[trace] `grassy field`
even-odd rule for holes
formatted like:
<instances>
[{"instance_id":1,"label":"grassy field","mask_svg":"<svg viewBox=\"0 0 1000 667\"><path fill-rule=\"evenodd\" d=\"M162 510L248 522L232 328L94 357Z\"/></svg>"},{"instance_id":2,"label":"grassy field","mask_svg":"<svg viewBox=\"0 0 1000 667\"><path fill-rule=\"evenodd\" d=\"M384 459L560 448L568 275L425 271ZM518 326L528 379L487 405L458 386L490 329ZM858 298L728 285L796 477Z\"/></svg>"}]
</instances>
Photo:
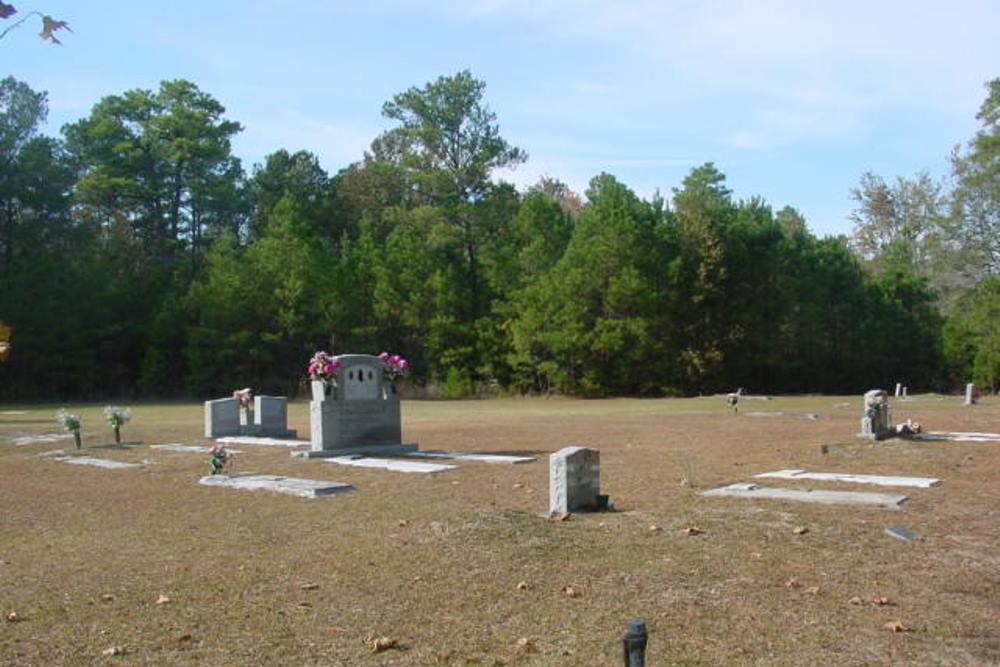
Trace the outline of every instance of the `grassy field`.
<instances>
[{"instance_id":1,"label":"grassy field","mask_svg":"<svg viewBox=\"0 0 1000 667\"><path fill-rule=\"evenodd\" d=\"M207 456L149 449L158 443L204 444L200 404L136 404L122 439L142 443L130 449L100 448L112 439L99 406L65 406L82 414L88 455L149 464L119 471L69 465L37 456L73 442L16 444L16 437L58 432L54 406L0 406L0 612L0 649L0 665L620 665L619 636L630 618L645 617L650 631L647 665L1000 665L1000 442L856 442L861 396L743 401L742 411L815 411L820 420L731 416L721 398L587 401L551 399L403 403L404 440L426 449L533 453L537 462L513 466L461 462L459 470L433 475L411 475L290 458L285 447L242 446L234 469L349 482L358 491L319 500L205 487L196 482L208 469ZM901 511L701 497L699 491L781 468L939 477L938 488L897 490L813 482L814 487L906 493L911 498ZM548 454L570 444L600 448L602 492L610 494L617 511L551 522L538 516L548 508ZM954 397L893 403L895 421L912 418L931 430L1000 432L1000 399L966 408ZM308 435L307 403L290 405L290 426ZM898 523L920 536L915 543L892 539L883 530ZM373 653L371 638L395 639L396 647ZM806 486L804 482L771 480L771 486Z\"/></svg>"}]
</instances>

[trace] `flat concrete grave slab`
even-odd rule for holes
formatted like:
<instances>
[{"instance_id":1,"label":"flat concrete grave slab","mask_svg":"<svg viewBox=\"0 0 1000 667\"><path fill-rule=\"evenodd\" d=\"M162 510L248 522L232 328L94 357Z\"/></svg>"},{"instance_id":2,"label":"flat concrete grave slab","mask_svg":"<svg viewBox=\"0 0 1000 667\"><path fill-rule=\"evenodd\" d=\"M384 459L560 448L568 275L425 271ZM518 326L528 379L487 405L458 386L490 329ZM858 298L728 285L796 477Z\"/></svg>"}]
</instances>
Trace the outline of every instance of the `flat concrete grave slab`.
<instances>
[{"instance_id":1,"label":"flat concrete grave slab","mask_svg":"<svg viewBox=\"0 0 1000 667\"><path fill-rule=\"evenodd\" d=\"M727 496L749 498L784 500L830 504L871 505L891 509L896 509L909 498L903 495L863 492L776 488L762 487L752 483L738 483L703 492L700 495L712 497Z\"/></svg>"},{"instance_id":2,"label":"flat concrete grave slab","mask_svg":"<svg viewBox=\"0 0 1000 667\"><path fill-rule=\"evenodd\" d=\"M207 454L211 448L202 446L177 444L178 443L168 443L170 444L151 445L150 448L155 449L183 453L203 453ZM240 450L227 449L227 453L232 454L238 454L245 453Z\"/></svg>"},{"instance_id":3,"label":"flat concrete grave slab","mask_svg":"<svg viewBox=\"0 0 1000 667\"><path fill-rule=\"evenodd\" d=\"M46 434L31 436L21 436L12 438L11 442L16 446L22 446L43 443L50 443L73 439L73 435L68 432L63 434Z\"/></svg>"},{"instance_id":4,"label":"flat concrete grave slab","mask_svg":"<svg viewBox=\"0 0 1000 667\"><path fill-rule=\"evenodd\" d=\"M929 488L940 484L942 480L934 478L841 473L821 472L812 472L794 469L789 469L772 472L762 473L754 476L757 478L804 479L822 481L831 481L848 482L886 486L895 486Z\"/></svg>"},{"instance_id":5,"label":"flat concrete grave slab","mask_svg":"<svg viewBox=\"0 0 1000 667\"><path fill-rule=\"evenodd\" d=\"M340 465L390 470L396 472L426 474L444 472L459 468L453 465L368 457L359 455L355 456L325 457L320 460Z\"/></svg>"},{"instance_id":6,"label":"flat concrete grave slab","mask_svg":"<svg viewBox=\"0 0 1000 667\"><path fill-rule=\"evenodd\" d=\"M270 446L276 446L295 447L308 446L311 442L303 440L248 436L228 436L215 439L218 442L229 444L240 444Z\"/></svg>"},{"instance_id":7,"label":"flat concrete grave slab","mask_svg":"<svg viewBox=\"0 0 1000 667\"><path fill-rule=\"evenodd\" d=\"M928 432L908 435L907 438L912 439L928 441L959 441L982 442L1000 442L1000 433L959 432Z\"/></svg>"},{"instance_id":8,"label":"flat concrete grave slab","mask_svg":"<svg viewBox=\"0 0 1000 667\"><path fill-rule=\"evenodd\" d=\"M409 458L450 459L490 463L513 464L527 463L535 461L536 457L480 453L453 452L443 451L426 451L424 452L413 452L405 455Z\"/></svg>"},{"instance_id":9,"label":"flat concrete grave slab","mask_svg":"<svg viewBox=\"0 0 1000 667\"><path fill-rule=\"evenodd\" d=\"M27 414L27 411L11 410L7 410L5 411L0 411L0 415L22 415Z\"/></svg>"},{"instance_id":10,"label":"flat concrete grave slab","mask_svg":"<svg viewBox=\"0 0 1000 667\"><path fill-rule=\"evenodd\" d=\"M112 460L102 459L85 456L69 456L65 457L57 457L52 459L77 465L84 465L98 467L108 469L116 469L140 467L140 464L128 463Z\"/></svg>"},{"instance_id":11,"label":"flat concrete grave slab","mask_svg":"<svg viewBox=\"0 0 1000 667\"><path fill-rule=\"evenodd\" d=\"M744 416L757 417L782 417L799 418L813 420L819 420L819 415L815 413L799 412L767 411L754 411L752 412L744 412Z\"/></svg>"},{"instance_id":12,"label":"flat concrete grave slab","mask_svg":"<svg viewBox=\"0 0 1000 667\"><path fill-rule=\"evenodd\" d=\"M905 527L898 525L888 526L884 531L886 535L905 541L913 541L918 539L917 535Z\"/></svg>"},{"instance_id":13,"label":"flat concrete grave slab","mask_svg":"<svg viewBox=\"0 0 1000 667\"><path fill-rule=\"evenodd\" d=\"M251 473L207 475L199 479L199 484L210 486L216 486L248 490L264 490L309 498L323 497L354 490L353 486L344 483L320 480Z\"/></svg>"}]
</instances>

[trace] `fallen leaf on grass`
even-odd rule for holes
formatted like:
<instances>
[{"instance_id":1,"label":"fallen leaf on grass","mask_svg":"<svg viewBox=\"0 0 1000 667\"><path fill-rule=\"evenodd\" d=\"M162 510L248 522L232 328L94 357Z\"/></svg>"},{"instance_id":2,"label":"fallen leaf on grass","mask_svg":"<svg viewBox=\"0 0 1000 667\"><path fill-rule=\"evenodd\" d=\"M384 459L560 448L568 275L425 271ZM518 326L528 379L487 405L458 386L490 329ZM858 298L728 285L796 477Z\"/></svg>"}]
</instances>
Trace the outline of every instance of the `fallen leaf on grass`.
<instances>
[{"instance_id":1,"label":"fallen leaf on grass","mask_svg":"<svg viewBox=\"0 0 1000 667\"><path fill-rule=\"evenodd\" d=\"M693 535L697 535L702 534L703 530L696 526L689 526L682 531L689 536Z\"/></svg>"},{"instance_id":2,"label":"fallen leaf on grass","mask_svg":"<svg viewBox=\"0 0 1000 667\"><path fill-rule=\"evenodd\" d=\"M10 611L6 616L6 621L10 623L14 623L22 620L20 616L14 611Z\"/></svg>"},{"instance_id":3,"label":"fallen leaf on grass","mask_svg":"<svg viewBox=\"0 0 1000 667\"><path fill-rule=\"evenodd\" d=\"M319 585L315 583L305 583L300 585L300 590L315 590L319 588Z\"/></svg>"},{"instance_id":4,"label":"fallen leaf on grass","mask_svg":"<svg viewBox=\"0 0 1000 667\"><path fill-rule=\"evenodd\" d=\"M524 484L520 482L517 482L513 484L513 488L515 489L519 489L524 487Z\"/></svg>"},{"instance_id":5,"label":"fallen leaf on grass","mask_svg":"<svg viewBox=\"0 0 1000 667\"><path fill-rule=\"evenodd\" d=\"M116 597L112 594L104 594L102 595L101 596L101 600L107 602L114 601Z\"/></svg>"},{"instance_id":6,"label":"fallen leaf on grass","mask_svg":"<svg viewBox=\"0 0 1000 667\"><path fill-rule=\"evenodd\" d=\"M167 604L171 602L171 600L168 596L161 594L157 599L155 603L156 604L158 605Z\"/></svg>"},{"instance_id":7,"label":"fallen leaf on grass","mask_svg":"<svg viewBox=\"0 0 1000 667\"><path fill-rule=\"evenodd\" d=\"M651 532L662 532L662 528L656 525L650 525L648 529Z\"/></svg>"},{"instance_id":8,"label":"fallen leaf on grass","mask_svg":"<svg viewBox=\"0 0 1000 667\"><path fill-rule=\"evenodd\" d=\"M192 639L192 635L189 633L185 633L176 638L178 642L184 642L189 641Z\"/></svg>"},{"instance_id":9,"label":"fallen leaf on grass","mask_svg":"<svg viewBox=\"0 0 1000 667\"><path fill-rule=\"evenodd\" d=\"M812 586L805 589L805 593L812 595L818 595L821 589L817 586Z\"/></svg>"},{"instance_id":10,"label":"fallen leaf on grass","mask_svg":"<svg viewBox=\"0 0 1000 667\"><path fill-rule=\"evenodd\" d=\"M848 600L848 603L852 605L861 605L863 602L862 598L858 596L854 596Z\"/></svg>"},{"instance_id":11,"label":"fallen leaf on grass","mask_svg":"<svg viewBox=\"0 0 1000 667\"><path fill-rule=\"evenodd\" d=\"M109 656L122 655L125 651L124 647L115 645L107 648L102 651L102 655Z\"/></svg>"},{"instance_id":12,"label":"fallen leaf on grass","mask_svg":"<svg viewBox=\"0 0 1000 667\"><path fill-rule=\"evenodd\" d=\"M517 590L528 590L529 588L529 584L525 581L520 581L516 586Z\"/></svg>"},{"instance_id":13,"label":"fallen leaf on grass","mask_svg":"<svg viewBox=\"0 0 1000 667\"><path fill-rule=\"evenodd\" d=\"M793 530L794 534L800 535L805 534L809 532L809 528L805 526L796 526Z\"/></svg>"},{"instance_id":14,"label":"fallen leaf on grass","mask_svg":"<svg viewBox=\"0 0 1000 667\"><path fill-rule=\"evenodd\" d=\"M550 520L559 522L571 520L572 516L570 513L565 512L555 512L550 515Z\"/></svg>"},{"instance_id":15,"label":"fallen leaf on grass","mask_svg":"<svg viewBox=\"0 0 1000 667\"><path fill-rule=\"evenodd\" d=\"M788 588L799 588L801 585L796 578L792 577L785 582L785 586Z\"/></svg>"},{"instance_id":16,"label":"fallen leaf on grass","mask_svg":"<svg viewBox=\"0 0 1000 667\"><path fill-rule=\"evenodd\" d=\"M393 648L397 646L398 640L394 638L384 636L382 637L370 637L365 640L365 642L371 652L376 653L382 652Z\"/></svg>"},{"instance_id":17,"label":"fallen leaf on grass","mask_svg":"<svg viewBox=\"0 0 1000 667\"><path fill-rule=\"evenodd\" d=\"M884 596L879 596L881 597L876 597L872 599L872 604L876 606L887 606L893 604L889 598Z\"/></svg>"},{"instance_id":18,"label":"fallen leaf on grass","mask_svg":"<svg viewBox=\"0 0 1000 667\"><path fill-rule=\"evenodd\" d=\"M570 586L564 586L561 590L567 597L574 598L579 597L579 593L574 587Z\"/></svg>"},{"instance_id":19,"label":"fallen leaf on grass","mask_svg":"<svg viewBox=\"0 0 1000 667\"><path fill-rule=\"evenodd\" d=\"M408 525L408 520L404 519L400 519L397 523L399 527L404 527Z\"/></svg>"},{"instance_id":20,"label":"fallen leaf on grass","mask_svg":"<svg viewBox=\"0 0 1000 667\"><path fill-rule=\"evenodd\" d=\"M909 632L911 628L905 625L902 621L897 619L897 620L883 624L883 629L889 630L895 633Z\"/></svg>"},{"instance_id":21,"label":"fallen leaf on grass","mask_svg":"<svg viewBox=\"0 0 1000 667\"><path fill-rule=\"evenodd\" d=\"M524 654L528 654L534 652L534 643L532 639L527 637L522 637L517 640L517 649Z\"/></svg>"}]
</instances>

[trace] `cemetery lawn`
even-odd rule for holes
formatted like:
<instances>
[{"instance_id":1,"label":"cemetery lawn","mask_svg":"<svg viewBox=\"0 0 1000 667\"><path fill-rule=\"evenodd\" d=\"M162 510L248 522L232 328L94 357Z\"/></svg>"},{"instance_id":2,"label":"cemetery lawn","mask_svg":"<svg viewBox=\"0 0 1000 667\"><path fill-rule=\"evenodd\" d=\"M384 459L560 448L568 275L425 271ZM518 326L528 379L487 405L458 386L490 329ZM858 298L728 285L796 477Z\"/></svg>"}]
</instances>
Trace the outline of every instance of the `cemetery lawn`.
<instances>
[{"instance_id":1,"label":"cemetery lawn","mask_svg":"<svg viewBox=\"0 0 1000 667\"><path fill-rule=\"evenodd\" d=\"M413 475L290 458L287 448L241 445L234 470L349 482L357 491L318 500L201 486L196 481L208 471L208 456L151 449L153 443L205 444L201 404L137 404L121 438L142 443L130 449L99 448L113 439L99 406L65 405L83 417L85 454L146 466L112 470L66 464L37 455L73 445L71 440L15 444L15 438L57 432L56 406L0 406L0 665L621 665L619 637L631 617L648 621L648 665L1000 665L1000 442L857 441L861 395L846 397L790 397L740 403L741 411L814 412L821 418L732 416L721 398L595 401L543 399L403 403L403 439L430 450L530 453L539 460L521 466L458 462L459 470L432 475ZM601 451L601 484L617 511L552 521L538 517L548 509L548 454L568 445L588 445ZM700 496L699 491L749 480L770 486L904 493L911 498L900 511ZM973 408L952 396L892 403L896 423L910 417L932 431L1000 431L1000 400L991 396ZM791 468L817 471L936 477L944 482L935 488L898 488L791 480L753 480L753 474ZM308 405L293 401L288 425L308 439ZM910 543L884 534L893 525L902 525L920 538ZM370 642L385 636L396 647L373 653Z\"/></svg>"}]
</instances>

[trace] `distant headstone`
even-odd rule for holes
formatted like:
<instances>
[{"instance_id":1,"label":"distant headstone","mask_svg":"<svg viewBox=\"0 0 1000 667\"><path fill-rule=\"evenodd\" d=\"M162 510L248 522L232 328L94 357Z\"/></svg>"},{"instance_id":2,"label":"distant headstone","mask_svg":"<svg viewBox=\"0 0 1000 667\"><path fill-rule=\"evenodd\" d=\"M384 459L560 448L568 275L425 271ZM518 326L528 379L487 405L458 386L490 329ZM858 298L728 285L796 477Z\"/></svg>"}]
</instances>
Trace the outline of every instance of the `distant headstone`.
<instances>
[{"instance_id":1,"label":"distant headstone","mask_svg":"<svg viewBox=\"0 0 1000 667\"><path fill-rule=\"evenodd\" d=\"M908 393L908 387L904 385L902 388L902 397L905 398L907 397Z\"/></svg>"},{"instance_id":2,"label":"distant headstone","mask_svg":"<svg viewBox=\"0 0 1000 667\"><path fill-rule=\"evenodd\" d=\"M211 438L240 435L240 428L239 401L235 398L226 398L204 402L205 438Z\"/></svg>"},{"instance_id":3,"label":"distant headstone","mask_svg":"<svg viewBox=\"0 0 1000 667\"><path fill-rule=\"evenodd\" d=\"M311 451L292 454L313 457L338 457L356 453L399 454L414 451L418 448L416 444L401 443L401 420L399 396L394 385L384 377L383 363L377 355L347 354L336 357L340 362L336 386L317 381L312 382L313 399L310 404Z\"/></svg>"},{"instance_id":4,"label":"distant headstone","mask_svg":"<svg viewBox=\"0 0 1000 667\"><path fill-rule=\"evenodd\" d=\"M897 382L895 388L895 397L898 398L902 396L902 390L903 386L902 383Z\"/></svg>"},{"instance_id":5,"label":"distant headstone","mask_svg":"<svg viewBox=\"0 0 1000 667\"><path fill-rule=\"evenodd\" d=\"M972 405L976 403L976 394L975 387L974 383L968 383L966 386L965 394L965 398L964 405Z\"/></svg>"},{"instance_id":6,"label":"distant headstone","mask_svg":"<svg viewBox=\"0 0 1000 667\"><path fill-rule=\"evenodd\" d=\"M891 409L886 391L878 389L874 389L864 393L863 408L863 413L858 437L868 438L878 440L894 434L891 418Z\"/></svg>"},{"instance_id":7,"label":"distant headstone","mask_svg":"<svg viewBox=\"0 0 1000 667\"><path fill-rule=\"evenodd\" d=\"M293 438L297 435L296 431L287 429L287 397L265 396L258 395L254 397L254 422L260 429L261 435L266 437Z\"/></svg>"},{"instance_id":8,"label":"distant headstone","mask_svg":"<svg viewBox=\"0 0 1000 667\"><path fill-rule=\"evenodd\" d=\"M550 456L550 513L567 513L577 511L592 511L599 509L600 479L600 455L598 450L584 447L566 447Z\"/></svg>"}]
</instances>

